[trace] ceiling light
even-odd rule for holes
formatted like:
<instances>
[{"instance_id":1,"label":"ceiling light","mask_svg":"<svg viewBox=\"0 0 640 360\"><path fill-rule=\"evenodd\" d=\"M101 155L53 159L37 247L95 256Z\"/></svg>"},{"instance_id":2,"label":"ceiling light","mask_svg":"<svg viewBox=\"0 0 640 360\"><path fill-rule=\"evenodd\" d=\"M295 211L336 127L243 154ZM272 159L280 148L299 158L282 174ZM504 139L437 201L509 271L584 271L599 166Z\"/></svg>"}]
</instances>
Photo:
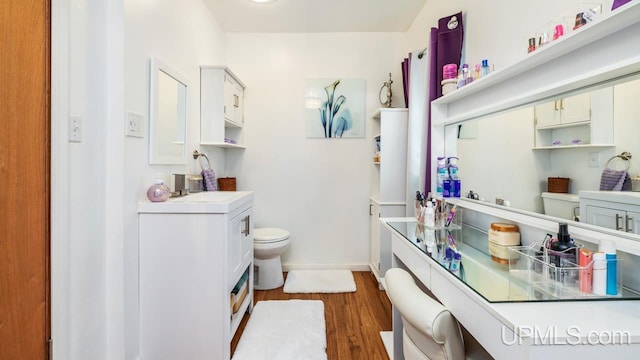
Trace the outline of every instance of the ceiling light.
<instances>
[{"instance_id":1,"label":"ceiling light","mask_svg":"<svg viewBox=\"0 0 640 360\"><path fill-rule=\"evenodd\" d=\"M259 3L267 3L274 2L277 0L251 0L252 2Z\"/></svg>"}]
</instances>

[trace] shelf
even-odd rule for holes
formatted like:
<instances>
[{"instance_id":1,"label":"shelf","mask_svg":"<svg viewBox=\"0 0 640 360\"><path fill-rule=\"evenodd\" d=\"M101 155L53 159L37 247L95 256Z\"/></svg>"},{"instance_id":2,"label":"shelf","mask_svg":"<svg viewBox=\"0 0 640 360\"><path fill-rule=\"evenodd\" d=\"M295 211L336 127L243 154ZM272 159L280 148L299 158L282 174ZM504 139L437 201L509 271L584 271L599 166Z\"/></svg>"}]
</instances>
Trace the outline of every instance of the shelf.
<instances>
[{"instance_id":1,"label":"shelf","mask_svg":"<svg viewBox=\"0 0 640 360\"><path fill-rule=\"evenodd\" d=\"M230 121L226 119L225 120L225 127L232 128L242 128L243 126L244 125L240 124Z\"/></svg>"},{"instance_id":2,"label":"shelf","mask_svg":"<svg viewBox=\"0 0 640 360\"><path fill-rule=\"evenodd\" d=\"M378 109L369 117L375 120L379 120L381 115L381 112L406 112L409 110L406 108L380 108Z\"/></svg>"},{"instance_id":3,"label":"shelf","mask_svg":"<svg viewBox=\"0 0 640 360\"><path fill-rule=\"evenodd\" d=\"M569 145L549 146L535 147L531 149L534 150L553 150L566 149L587 148L608 148L617 146L614 144L584 144L582 145Z\"/></svg>"},{"instance_id":4,"label":"shelf","mask_svg":"<svg viewBox=\"0 0 640 360\"><path fill-rule=\"evenodd\" d=\"M547 98L547 100L565 92L595 84L640 70L639 58L630 47L628 51L612 61L610 57L573 65L575 65L559 78L546 70L544 65L573 53L582 53L585 49L603 47L603 51L617 51L618 47L606 48L611 42L604 43L599 40L612 35L638 23L640 18L640 2L631 2L587 25L533 52L511 65L500 69L461 88L432 101L433 125L437 126L450 124L482 116ZM487 103L485 96L497 97L501 100ZM521 90L522 84L531 84L526 92ZM497 88L486 95L489 88ZM511 87L506 84L518 84ZM456 106L464 102L465 106Z\"/></svg>"},{"instance_id":5,"label":"shelf","mask_svg":"<svg viewBox=\"0 0 640 360\"><path fill-rule=\"evenodd\" d=\"M224 143L200 143L201 146L210 146L222 148L233 149L245 149L245 146L236 144Z\"/></svg>"},{"instance_id":6,"label":"shelf","mask_svg":"<svg viewBox=\"0 0 640 360\"><path fill-rule=\"evenodd\" d=\"M554 125L542 126L538 126L537 125L536 130L550 130L563 128L567 128L583 126L590 126L591 122L591 120L586 120L588 121L584 121L569 123L560 124Z\"/></svg>"}]
</instances>

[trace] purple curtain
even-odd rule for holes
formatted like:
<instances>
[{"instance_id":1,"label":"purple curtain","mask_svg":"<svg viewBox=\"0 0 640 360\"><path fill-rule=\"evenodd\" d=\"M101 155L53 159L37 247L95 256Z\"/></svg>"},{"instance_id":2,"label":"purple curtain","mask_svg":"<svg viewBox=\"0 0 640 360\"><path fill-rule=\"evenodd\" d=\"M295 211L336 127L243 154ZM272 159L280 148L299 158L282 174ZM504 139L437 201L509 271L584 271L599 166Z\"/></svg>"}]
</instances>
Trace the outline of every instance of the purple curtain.
<instances>
[{"instance_id":1,"label":"purple curtain","mask_svg":"<svg viewBox=\"0 0 640 360\"><path fill-rule=\"evenodd\" d=\"M411 57L411 53L409 53L407 58L404 59L401 65L402 67L403 92L404 95L405 107L409 108L409 89L410 69Z\"/></svg>"},{"instance_id":2,"label":"purple curtain","mask_svg":"<svg viewBox=\"0 0 640 360\"><path fill-rule=\"evenodd\" d=\"M632 0L614 0L613 4L612 5L612 9L610 10L614 10L619 7L631 1Z\"/></svg>"},{"instance_id":3,"label":"purple curtain","mask_svg":"<svg viewBox=\"0 0 640 360\"><path fill-rule=\"evenodd\" d=\"M430 44L429 93L429 103L427 115L427 126L428 130L426 144L425 194L431 190L431 160L433 155L431 152L431 102L442 95L442 90L441 83L443 76L442 70L444 65L454 63L460 68L460 63L462 52L464 33L463 26L462 12L461 12L439 19L437 28L431 28L430 35Z\"/></svg>"}]
</instances>

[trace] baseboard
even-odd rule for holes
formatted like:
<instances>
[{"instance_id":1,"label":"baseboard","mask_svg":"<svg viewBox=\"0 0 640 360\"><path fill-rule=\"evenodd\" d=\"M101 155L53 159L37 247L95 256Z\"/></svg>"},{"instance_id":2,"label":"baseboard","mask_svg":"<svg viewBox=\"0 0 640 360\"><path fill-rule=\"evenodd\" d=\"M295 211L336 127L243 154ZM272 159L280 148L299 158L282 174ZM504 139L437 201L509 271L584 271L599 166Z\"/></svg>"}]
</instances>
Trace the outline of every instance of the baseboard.
<instances>
[{"instance_id":1,"label":"baseboard","mask_svg":"<svg viewBox=\"0 0 640 360\"><path fill-rule=\"evenodd\" d=\"M324 270L345 269L353 271L370 271L369 265L368 263L356 264L332 264L300 264L286 263L282 265L283 271L287 272L291 270Z\"/></svg>"}]
</instances>

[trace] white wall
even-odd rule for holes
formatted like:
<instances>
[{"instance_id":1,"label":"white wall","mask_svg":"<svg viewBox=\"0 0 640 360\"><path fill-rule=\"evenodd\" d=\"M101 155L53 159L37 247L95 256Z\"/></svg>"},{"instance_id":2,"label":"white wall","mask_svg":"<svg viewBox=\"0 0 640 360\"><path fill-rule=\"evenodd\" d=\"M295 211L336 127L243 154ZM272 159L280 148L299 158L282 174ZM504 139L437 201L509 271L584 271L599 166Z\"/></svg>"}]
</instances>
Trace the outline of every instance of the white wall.
<instances>
[{"instance_id":1,"label":"white wall","mask_svg":"<svg viewBox=\"0 0 640 360\"><path fill-rule=\"evenodd\" d=\"M369 178L373 147L370 124L367 119L366 138L332 139L307 139L305 131L305 78L353 78L366 80L366 116L379 107L378 94L383 83L388 80L388 73L392 71L394 78L394 104L401 104L400 60L396 55L404 35L400 33L330 33L326 34L227 34L225 55L227 64L247 86L245 97L245 152L232 154L228 160L226 174L238 177L238 189L255 191L255 224L259 227L271 226L287 229L291 234L292 244L283 257L284 267L351 267L368 264L369 250L368 201L370 182Z\"/></svg>"},{"instance_id":2,"label":"white wall","mask_svg":"<svg viewBox=\"0 0 640 360\"><path fill-rule=\"evenodd\" d=\"M187 155L199 147L200 93L199 66L205 64L224 64L223 33L217 21L206 6L199 0L125 0L125 39L124 98L125 110L145 115L145 130L149 130L149 61L152 56L158 58L188 80L187 99ZM148 165L148 145L149 137L146 133L144 138L125 137L124 142L124 207L122 213L124 221L124 292L125 302L124 306L126 359L134 359L138 354L138 235L137 202L146 199L146 190L156 177L161 177L170 185L172 173L188 173L199 172L199 164L189 156L187 165ZM213 162L224 164L223 152L209 151L208 155Z\"/></svg>"},{"instance_id":3,"label":"white wall","mask_svg":"<svg viewBox=\"0 0 640 360\"><path fill-rule=\"evenodd\" d=\"M483 58L494 64L496 70L511 65L527 54L527 34L537 31L559 16L567 13L574 17L576 5L586 2L577 0L502 1L482 0L475 1L453 0L428 0L425 6L416 18L412 26L407 32L406 49L412 49L423 48L429 44L429 33L431 27L437 27L438 19L462 11L464 23L463 63L467 63L471 66L480 63ZM600 1L603 5L603 12L608 12L611 7L613 0Z\"/></svg>"},{"instance_id":4,"label":"white wall","mask_svg":"<svg viewBox=\"0 0 640 360\"><path fill-rule=\"evenodd\" d=\"M107 68L106 57L107 24L108 20L106 3L83 0L69 2L69 56L68 103L70 115L82 117L82 143L70 143L68 149L68 169L69 193L67 207L69 219L69 237L54 245L67 247L69 263L64 267L56 267L64 270L63 278L69 290L61 297L67 301L63 306L69 315L69 319L62 319L65 334L53 334L63 341L60 346L68 351L66 355L71 359L104 359L107 351L107 300L108 294L105 280L107 275L105 211L103 206L106 178L95 174L104 174L106 155L104 148L107 141L103 135L106 131L107 81L105 74ZM57 285L54 277L53 286Z\"/></svg>"}]
</instances>

